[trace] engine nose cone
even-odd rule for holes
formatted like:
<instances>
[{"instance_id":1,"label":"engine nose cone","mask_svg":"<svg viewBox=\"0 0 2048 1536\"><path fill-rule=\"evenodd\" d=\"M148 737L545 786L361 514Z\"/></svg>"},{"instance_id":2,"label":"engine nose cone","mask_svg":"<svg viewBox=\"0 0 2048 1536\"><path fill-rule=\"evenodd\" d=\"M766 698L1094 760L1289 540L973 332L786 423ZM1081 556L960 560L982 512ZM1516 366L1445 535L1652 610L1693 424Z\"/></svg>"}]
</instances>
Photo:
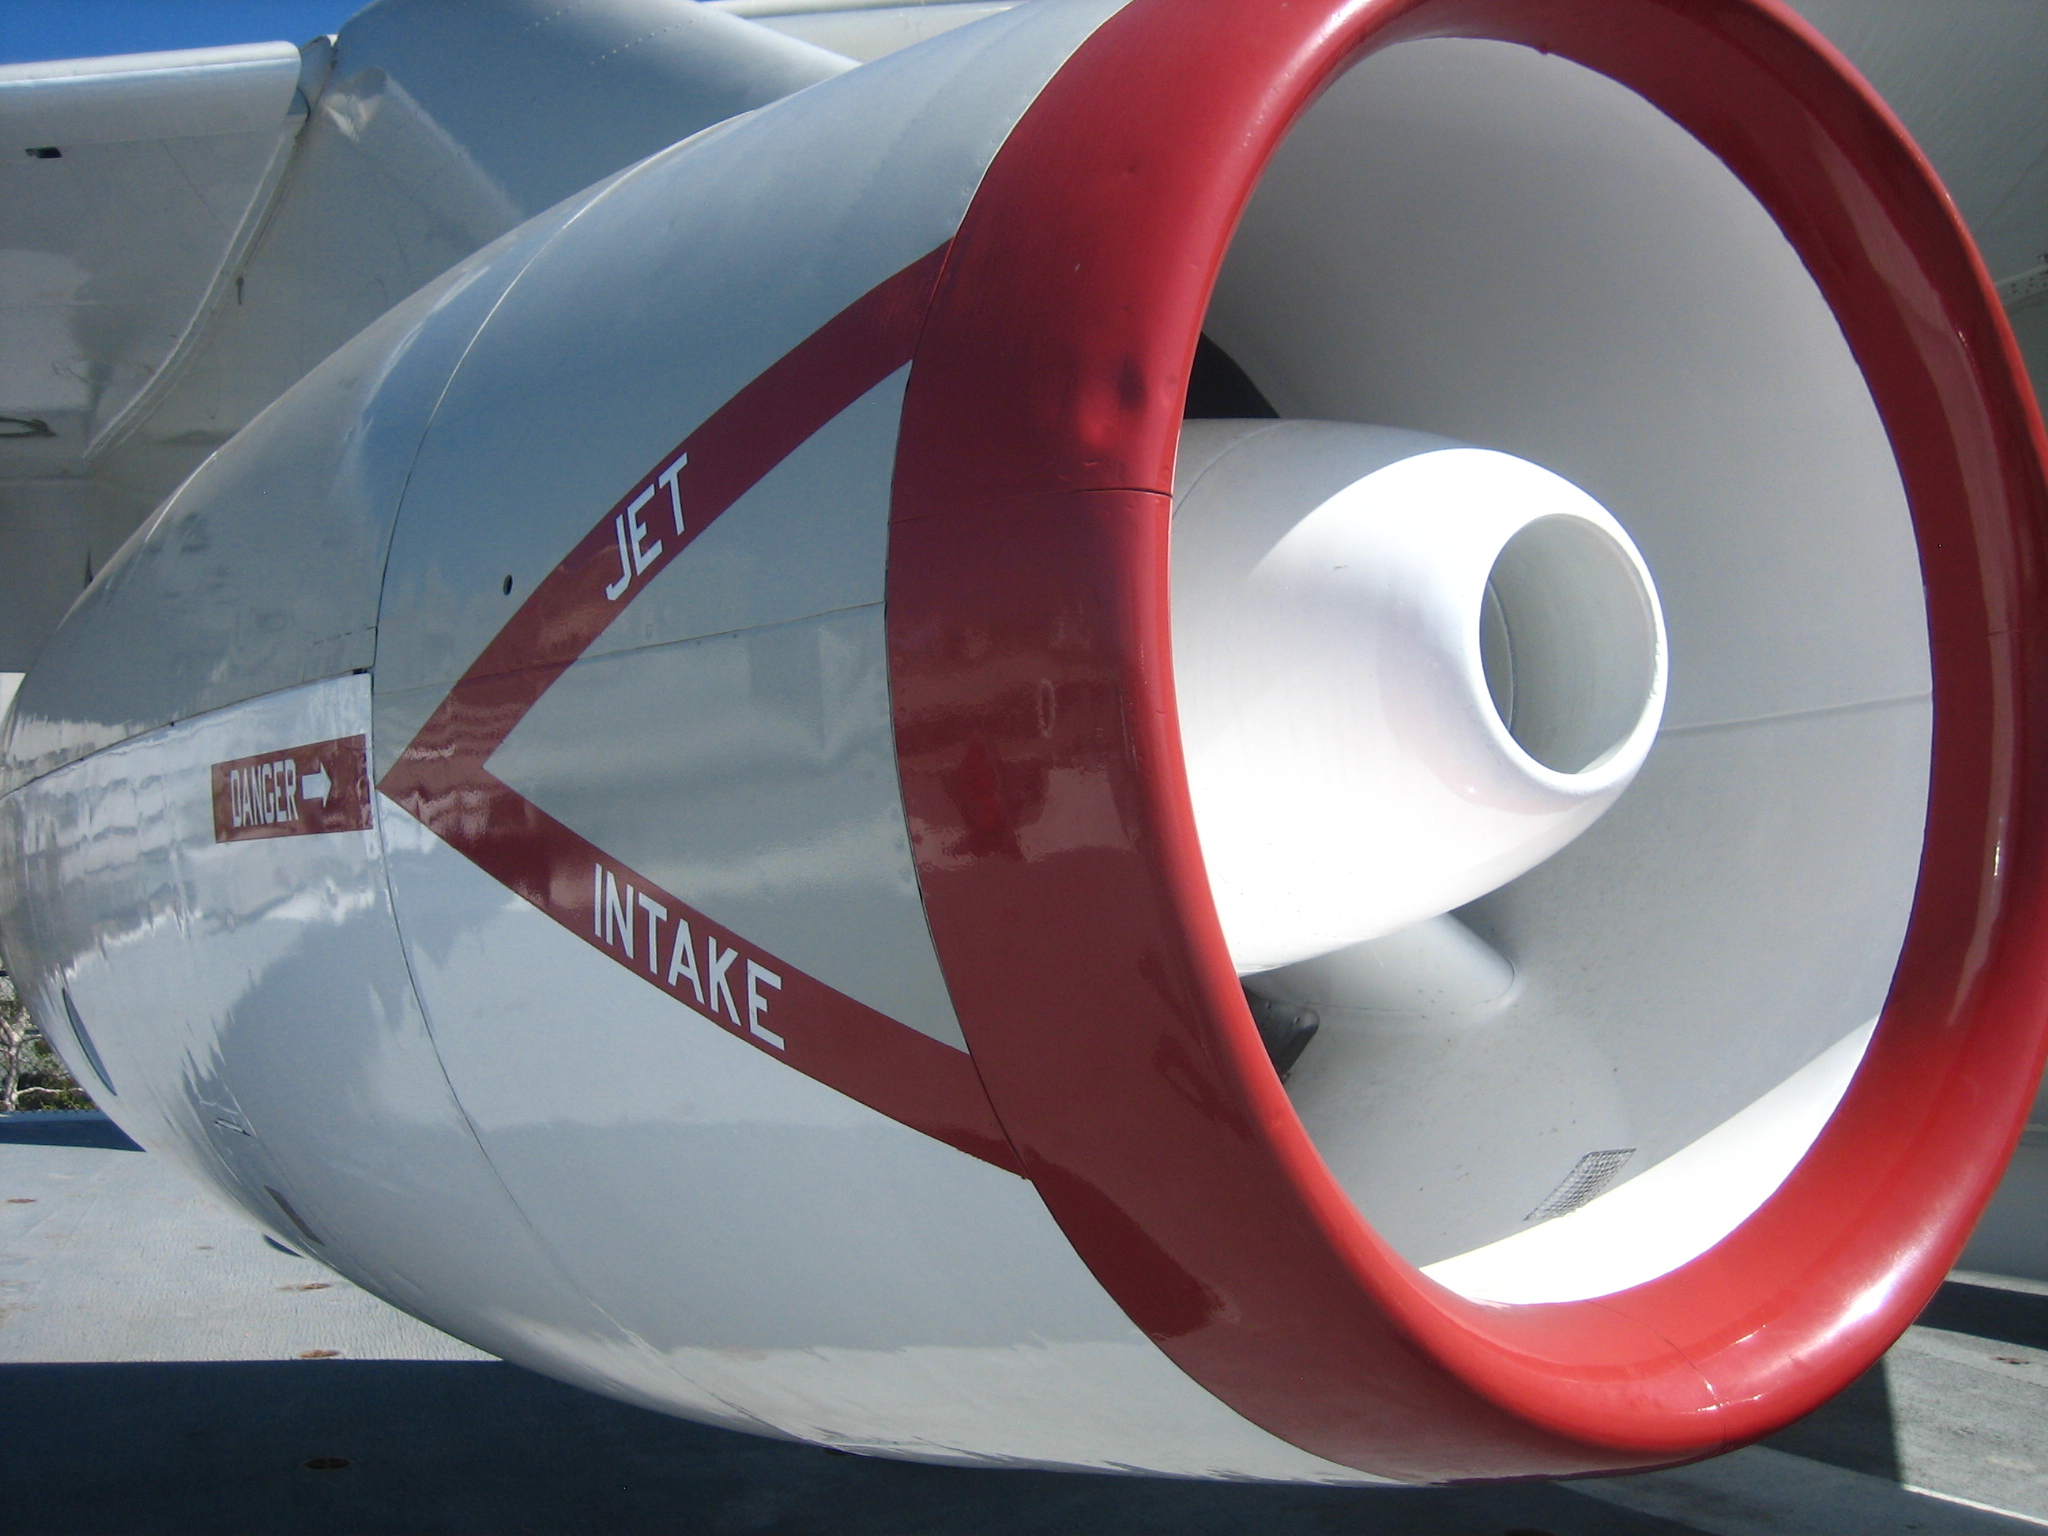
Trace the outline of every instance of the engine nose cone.
<instances>
[{"instance_id":1,"label":"engine nose cone","mask_svg":"<svg viewBox=\"0 0 2048 1536\"><path fill-rule=\"evenodd\" d=\"M1625 530L1588 495L1553 473L1513 456L1395 429L1315 422L1196 422L1184 431L1172 546L1173 658L1192 798L1217 909L1240 974L1274 968L1394 931L1477 898L1538 864L1597 820L1634 778L1654 739L1665 699L1666 641L1653 580Z\"/></svg>"}]
</instances>

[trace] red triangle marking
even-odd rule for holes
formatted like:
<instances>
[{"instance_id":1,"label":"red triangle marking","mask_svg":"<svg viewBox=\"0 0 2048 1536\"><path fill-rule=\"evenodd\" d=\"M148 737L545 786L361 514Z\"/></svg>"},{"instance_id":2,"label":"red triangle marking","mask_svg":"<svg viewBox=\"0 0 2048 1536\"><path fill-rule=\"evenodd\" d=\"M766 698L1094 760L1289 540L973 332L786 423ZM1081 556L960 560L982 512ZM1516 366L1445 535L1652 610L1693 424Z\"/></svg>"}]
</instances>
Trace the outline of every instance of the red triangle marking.
<instances>
[{"instance_id":1,"label":"red triangle marking","mask_svg":"<svg viewBox=\"0 0 2048 1536\"><path fill-rule=\"evenodd\" d=\"M743 939L581 837L489 772L485 763L540 698L681 551L804 441L909 360L948 248L942 246L866 293L734 395L636 482L554 568L460 678L379 784L380 790L480 868L620 965L788 1065L914 1129L1009 1171L1022 1172L966 1054L873 1010Z\"/></svg>"}]
</instances>

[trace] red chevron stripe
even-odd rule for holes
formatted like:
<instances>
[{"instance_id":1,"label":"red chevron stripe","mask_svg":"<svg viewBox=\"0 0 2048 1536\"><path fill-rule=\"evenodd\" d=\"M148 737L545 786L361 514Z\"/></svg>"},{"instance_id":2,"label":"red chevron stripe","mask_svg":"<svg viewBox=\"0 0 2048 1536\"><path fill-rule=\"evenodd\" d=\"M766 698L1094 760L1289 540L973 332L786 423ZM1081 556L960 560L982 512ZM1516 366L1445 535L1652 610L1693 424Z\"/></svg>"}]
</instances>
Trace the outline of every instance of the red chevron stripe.
<instances>
[{"instance_id":1,"label":"red chevron stripe","mask_svg":"<svg viewBox=\"0 0 2048 1536\"><path fill-rule=\"evenodd\" d=\"M379 784L380 790L476 865L591 945L697 1013L790 1066L898 1121L997 1166L1020 1172L967 1055L871 1009L746 940L581 837L488 771L486 762L539 699L674 559L791 452L888 375L908 363L946 253L942 246L871 290L745 386L631 485L545 578L460 678Z\"/></svg>"}]
</instances>

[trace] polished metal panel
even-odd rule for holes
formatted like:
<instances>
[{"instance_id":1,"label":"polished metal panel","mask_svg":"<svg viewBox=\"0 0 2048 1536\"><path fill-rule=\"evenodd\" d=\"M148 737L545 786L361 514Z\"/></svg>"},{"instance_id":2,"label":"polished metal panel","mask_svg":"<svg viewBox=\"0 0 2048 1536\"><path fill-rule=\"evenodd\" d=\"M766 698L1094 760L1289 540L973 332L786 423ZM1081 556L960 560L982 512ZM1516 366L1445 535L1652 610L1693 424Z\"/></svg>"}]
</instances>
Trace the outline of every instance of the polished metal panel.
<instances>
[{"instance_id":1,"label":"polished metal panel","mask_svg":"<svg viewBox=\"0 0 2048 1536\"><path fill-rule=\"evenodd\" d=\"M885 638L879 605L811 619L584 660L545 696L492 759L493 772L571 828L765 950L874 1009L961 1050L966 1049L932 948L905 832L888 703Z\"/></svg>"},{"instance_id":2,"label":"polished metal panel","mask_svg":"<svg viewBox=\"0 0 2048 1536\"><path fill-rule=\"evenodd\" d=\"M274 132L298 82L301 50L286 42L263 42L219 47L0 65L0 143L48 146L136 142L257 132Z\"/></svg>"},{"instance_id":3,"label":"polished metal panel","mask_svg":"<svg viewBox=\"0 0 2048 1536\"><path fill-rule=\"evenodd\" d=\"M93 472L93 455L176 373L205 319L231 292L231 270L247 251L283 172L306 111L300 88L311 67L295 47L277 44L0 67L0 342L0 416L13 418L0 438L0 669L26 669L73 599L167 489Z\"/></svg>"},{"instance_id":4,"label":"polished metal panel","mask_svg":"<svg viewBox=\"0 0 2048 1536\"><path fill-rule=\"evenodd\" d=\"M418 110L450 141L463 147L471 172L528 215L712 123L753 110L846 70L851 61L684 0L490 0L400 0L363 9L339 34L332 103L369 121L377 112L375 77L400 83Z\"/></svg>"},{"instance_id":5,"label":"polished metal panel","mask_svg":"<svg viewBox=\"0 0 2048 1536\"><path fill-rule=\"evenodd\" d=\"M651 158L610 184L555 247L528 269L466 356L420 452L393 547L377 666L379 695L457 678L510 617L503 579L512 575L514 603L562 558L596 519L722 403L864 293L948 240L1004 131L1080 38L1114 4L1083 3L1007 12L790 97L730 126ZM799 580L800 554L773 581Z\"/></svg>"},{"instance_id":6,"label":"polished metal panel","mask_svg":"<svg viewBox=\"0 0 2048 1536\"><path fill-rule=\"evenodd\" d=\"M409 0L370 8L349 22L336 38L332 71L232 297L127 440L104 455L104 472L167 492L203 455L369 322L464 257L607 175L705 127L841 71L847 61L681 0L604 0L568 7L531 0Z\"/></svg>"},{"instance_id":7,"label":"polished metal panel","mask_svg":"<svg viewBox=\"0 0 2048 1536\"><path fill-rule=\"evenodd\" d=\"M96 478L63 474L36 474L24 479L0 479L0 669L25 673L86 584L111 561L134 527L139 508L134 495Z\"/></svg>"},{"instance_id":8,"label":"polished metal panel","mask_svg":"<svg viewBox=\"0 0 2048 1536\"><path fill-rule=\"evenodd\" d=\"M449 386L411 475L389 562L376 662L380 772L585 531L716 409L848 305L945 243L1007 125L1103 10L1089 5L1000 16L788 99L646 162L611 183L528 269L479 334ZM963 1044L938 970L911 866L895 765L880 618L896 420L904 380L900 370L799 447L651 583L491 759L491 771L610 854L834 989L955 1048Z\"/></svg>"},{"instance_id":9,"label":"polished metal panel","mask_svg":"<svg viewBox=\"0 0 2048 1536\"><path fill-rule=\"evenodd\" d=\"M373 829L256 842L215 840L209 765L297 740L359 733L367 726L368 679L354 675L283 692L167 728L66 767L0 800L0 930L8 934L8 958L37 1016L75 1066L61 994L69 992L120 1091L104 1098L125 1129L220 1192L275 1238L440 1327L584 1385L645 1401L688 1393L670 1371L578 1296L504 1191L452 1097L415 1001L387 895L380 840Z\"/></svg>"},{"instance_id":10,"label":"polished metal panel","mask_svg":"<svg viewBox=\"0 0 2048 1536\"><path fill-rule=\"evenodd\" d=\"M1375 1480L1296 1450L1236 1415L1182 1374L1121 1314L1082 1265L1028 1183L911 1130L780 1064L604 957L518 899L387 801L382 816L393 898L433 1038L492 1166L585 1295L722 1409L721 1421L899 1457L1361 1483ZM578 1064L573 1090L555 1088L566 1059ZM678 1393L666 1406L708 1418Z\"/></svg>"},{"instance_id":11,"label":"polished metal panel","mask_svg":"<svg viewBox=\"0 0 2048 1536\"><path fill-rule=\"evenodd\" d=\"M962 1050L965 1046L930 944L904 825L888 694L881 605L887 508L903 379L901 370L800 447L662 572L610 630L547 692L491 758L491 771L568 826L767 950L869 1006Z\"/></svg>"},{"instance_id":12,"label":"polished metal panel","mask_svg":"<svg viewBox=\"0 0 2048 1536\"><path fill-rule=\"evenodd\" d=\"M0 414L46 425L49 435L0 436L0 668L26 669L90 569L103 568L130 532L213 451L349 338L461 259L624 166L709 125L846 70L848 60L684 0L599 0L568 7L523 0L416 0L373 7L329 40L177 54L0 69L0 200L11 214L0 240ZM56 159L22 155L37 146L60 148Z\"/></svg>"},{"instance_id":13,"label":"polished metal panel","mask_svg":"<svg viewBox=\"0 0 2048 1536\"><path fill-rule=\"evenodd\" d=\"M163 369L210 297L251 211L266 191L306 111L294 98L301 72L300 50L283 42L225 48L0 67L0 256L0 413L45 422L50 437L0 439L0 470L14 477L39 464L75 472L85 449Z\"/></svg>"},{"instance_id":14,"label":"polished metal panel","mask_svg":"<svg viewBox=\"0 0 2048 1536\"><path fill-rule=\"evenodd\" d=\"M378 592L392 520L421 435L453 367L479 325L525 262L574 211L573 200L490 254L461 268L356 339L261 417L230 452L215 457L180 490L79 601L24 682L1 744L0 786L9 786L131 735L277 689L366 668L374 657Z\"/></svg>"}]
</instances>

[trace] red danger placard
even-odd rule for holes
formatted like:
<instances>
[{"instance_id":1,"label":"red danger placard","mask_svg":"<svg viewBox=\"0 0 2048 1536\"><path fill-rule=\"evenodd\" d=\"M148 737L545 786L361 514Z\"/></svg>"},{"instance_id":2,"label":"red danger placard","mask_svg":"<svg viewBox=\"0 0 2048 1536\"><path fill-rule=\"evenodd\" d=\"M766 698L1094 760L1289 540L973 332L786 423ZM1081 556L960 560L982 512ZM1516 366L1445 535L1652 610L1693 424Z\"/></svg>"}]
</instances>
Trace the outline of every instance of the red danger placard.
<instances>
[{"instance_id":1,"label":"red danger placard","mask_svg":"<svg viewBox=\"0 0 2048 1536\"><path fill-rule=\"evenodd\" d=\"M371 827L366 736L356 735L213 764L211 772L215 836L220 841L365 830Z\"/></svg>"}]
</instances>

